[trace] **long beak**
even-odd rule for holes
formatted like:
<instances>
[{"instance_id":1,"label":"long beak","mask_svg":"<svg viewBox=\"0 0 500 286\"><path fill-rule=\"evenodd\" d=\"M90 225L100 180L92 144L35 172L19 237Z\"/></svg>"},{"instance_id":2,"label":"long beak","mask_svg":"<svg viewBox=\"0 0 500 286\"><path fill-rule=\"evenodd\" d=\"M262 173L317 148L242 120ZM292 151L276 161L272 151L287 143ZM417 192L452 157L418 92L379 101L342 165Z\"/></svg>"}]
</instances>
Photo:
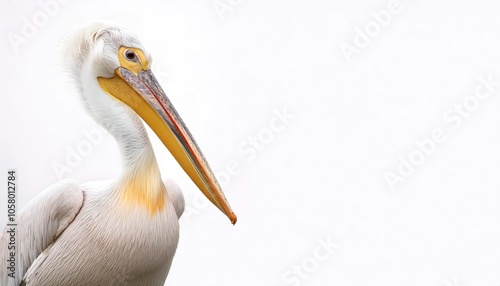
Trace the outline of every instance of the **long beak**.
<instances>
[{"instance_id":1,"label":"long beak","mask_svg":"<svg viewBox=\"0 0 500 286\"><path fill-rule=\"evenodd\" d=\"M212 171L197 144L170 101L158 83L151 70L143 70L135 74L127 69L120 67L115 70L115 76L111 78L98 78L101 87L109 94L115 97L129 106L148 124L171 153L183 169L206 197L230 219L232 224L236 223L237 218L228 203Z\"/></svg>"}]
</instances>

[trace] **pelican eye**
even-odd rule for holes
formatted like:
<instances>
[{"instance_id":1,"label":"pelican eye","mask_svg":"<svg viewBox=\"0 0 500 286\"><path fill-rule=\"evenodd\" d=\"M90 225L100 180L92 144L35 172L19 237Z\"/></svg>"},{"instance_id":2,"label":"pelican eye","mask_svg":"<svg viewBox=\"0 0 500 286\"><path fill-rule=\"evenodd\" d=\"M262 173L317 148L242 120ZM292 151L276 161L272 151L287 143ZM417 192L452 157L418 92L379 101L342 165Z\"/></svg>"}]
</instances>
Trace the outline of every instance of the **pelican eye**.
<instances>
[{"instance_id":1,"label":"pelican eye","mask_svg":"<svg viewBox=\"0 0 500 286\"><path fill-rule=\"evenodd\" d=\"M134 62L139 62L139 59L137 55L134 50L128 49L127 49L124 51L124 55L127 60Z\"/></svg>"}]
</instances>

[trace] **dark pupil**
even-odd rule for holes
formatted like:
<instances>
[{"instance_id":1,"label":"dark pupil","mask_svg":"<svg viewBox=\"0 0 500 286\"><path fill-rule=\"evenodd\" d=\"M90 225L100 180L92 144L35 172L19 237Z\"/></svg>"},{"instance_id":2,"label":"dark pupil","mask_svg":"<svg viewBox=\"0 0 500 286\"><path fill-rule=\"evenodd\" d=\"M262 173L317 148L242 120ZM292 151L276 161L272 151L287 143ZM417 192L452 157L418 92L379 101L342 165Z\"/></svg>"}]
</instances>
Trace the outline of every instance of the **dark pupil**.
<instances>
[{"instance_id":1,"label":"dark pupil","mask_svg":"<svg viewBox=\"0 0 500 286\"><path fill-rule=\"evenodd\" d=\"M126 57L129 59L134 59L135 55L136 54L132 51L127 51L126 53Z\"/></svg>"}]
</instances>

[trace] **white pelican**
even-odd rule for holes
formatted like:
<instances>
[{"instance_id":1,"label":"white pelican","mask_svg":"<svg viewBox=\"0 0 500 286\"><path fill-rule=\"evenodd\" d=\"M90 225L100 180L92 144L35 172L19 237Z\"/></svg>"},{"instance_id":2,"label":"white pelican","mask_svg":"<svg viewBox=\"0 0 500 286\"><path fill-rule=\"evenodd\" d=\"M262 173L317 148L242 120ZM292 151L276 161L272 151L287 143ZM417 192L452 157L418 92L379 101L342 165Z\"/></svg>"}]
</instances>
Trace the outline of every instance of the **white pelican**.
<instances>
[{"instance_id":1,"label":"white pelican","mask_svg":"<svg viewBox=\"0 0 500 286\"><path fill-rule=\"evenodd\" d=\"M174 184L162 182L156 159L145 129L139 116L148 124L205 196L235 224L236 218L205 159L193 138L150 70L152 59L135 35L123 28L104 24L94 24L76 32L67 39L65 59L88 111L92 117L112 134L118 143L123 161L123 169L118 178L102 187L91 183L79 185L70 180L63 180L45 189L27 204L18 214L16 235L17 257L15 275L11 274L7 267L9 236L5 229L0 240L0 285L54 286L103 285L128 285L147 286L164 285L178 243L179 229L178 219L184 210L184 198Z\"/></svg>"}]
</instances>

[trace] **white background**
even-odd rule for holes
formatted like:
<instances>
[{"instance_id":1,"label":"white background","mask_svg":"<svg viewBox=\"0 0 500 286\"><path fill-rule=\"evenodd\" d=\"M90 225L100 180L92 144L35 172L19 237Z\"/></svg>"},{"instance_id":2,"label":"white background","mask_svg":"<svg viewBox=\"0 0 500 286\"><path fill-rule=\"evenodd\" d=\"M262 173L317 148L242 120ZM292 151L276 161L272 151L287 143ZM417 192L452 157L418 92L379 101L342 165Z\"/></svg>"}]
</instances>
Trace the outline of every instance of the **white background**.
<instances>
[{"instance_id":1,"label":"white background","mask_svg":"<svg viewBox=\"0 0 500 286\"><path fill-rule=\"evenodd\" d=\"M381 27L372 16L388 9L389 1L266 1L228 0L212 1L73 1L58 3L48 17L41 4L54 1L1 1L1 22L0 171L15 168L18 174L18 208L24 205L42 189L62 178L72 178L78 182L116 177L122 167L116 144L109 134L93 145L83 134L98 127L80 105L76 91L60 68L58 44L67 32L93 20L112 21L135 31L154 58L153 71L200 145L215 172L224 177L225 193L240 219L234 228L220 212L200 198L197 190L155 136L151 136L163 176L174 178L184 191L187 207L181 226L181 240L166 285L271 285L498 286L500 282L500 147L500 87L496 87L489 98L479 101L474 95L482 77L500 81L500 4L493 1L399 1L398 12ZM398 169L414 153L419 165L391 189L385 177L388 171L398 176ZM75 166L58 176L53 165L67 165L66 156L83 144L92 147ZM416 142L428 142L437 129L446 138L423 157ZM460 124L444 117L466 101L470 109ZM278 132L269 130L270 123L278 124L276 112L285 110L293 116ZM366 27L374 29L364 47L356 46L355 41ZM23 36L22 28L39 17L38 28ZM6 214L6 186L0 198L0 214ZM329 254L319 241L334 241L337 247ZM349 57L340 49L348 44L357 51ZM257 136L261 151L251 145L251 137ZM12 44L13 35L26 39L20 44ZM300 266L303 278L289 271ZM227 176L227 164L239 166ZM0 223L5 224L7 215L0 215Z\"/></svg>"}]
</instances>

